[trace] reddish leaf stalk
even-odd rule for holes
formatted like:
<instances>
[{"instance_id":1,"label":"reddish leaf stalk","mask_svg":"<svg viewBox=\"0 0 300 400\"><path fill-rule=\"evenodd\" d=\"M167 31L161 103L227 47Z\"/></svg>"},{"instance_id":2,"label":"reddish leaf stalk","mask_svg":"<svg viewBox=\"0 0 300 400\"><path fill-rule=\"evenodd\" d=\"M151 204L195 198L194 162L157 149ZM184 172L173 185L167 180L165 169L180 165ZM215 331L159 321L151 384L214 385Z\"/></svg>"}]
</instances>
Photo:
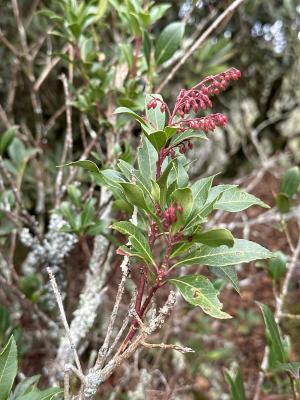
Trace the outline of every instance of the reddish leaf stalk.
<instances>
[{"instance_id":1,"label":"reddish leaf stalk","mask_svg":"<svg viewBox=\"0 0 300 400\"><path fill-rule=\"evenodd\" d=\"M142 300L143 295L145 286L145 275L143 270L141 270L141 273L140 278L138 291L136 299L135 307L135 311L139 314L141 306Z\"/></svg>"}]
</instances>

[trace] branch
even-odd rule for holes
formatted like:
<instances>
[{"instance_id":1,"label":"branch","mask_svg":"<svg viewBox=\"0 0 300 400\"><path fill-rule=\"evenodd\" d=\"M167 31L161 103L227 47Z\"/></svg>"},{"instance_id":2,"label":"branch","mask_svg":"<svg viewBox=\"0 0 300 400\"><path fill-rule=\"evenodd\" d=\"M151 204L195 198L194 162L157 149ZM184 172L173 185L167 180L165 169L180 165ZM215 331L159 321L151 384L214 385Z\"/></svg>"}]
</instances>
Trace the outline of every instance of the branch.
<instances>
[{"instance_id":1,"label":"branch","mask_svg":"<svg viewBox=\"0 0 300 400\"><path fill-rule=\"evenodd\" d=\"M190 48L181 59L174 67L169 74L156 90L155 92L160 93L169 81L173 78L176 73L184 64L187 60L203 43L211 33L213 33L216 28L229 16L234 12L237 7L246 0L235 0L232 4L228 6L225 10L208 28L198 39Z\"/></svg>"},{"instance_id":2,"label":"branch","mask_svg":"<svg viewBox=\"0 0 300 400\"><path fill-rule=\"evenodd\" d=\"M81 366L75 345L74 345L70 329L67 321L61 296L59 292L55 278L50 268L47 268L47 270L50 280L51 285L58 305L61 317L62 322L68 338L70 346L74 354L74 357L77 368L83 376Z\"/></svg>"}]
</instances>

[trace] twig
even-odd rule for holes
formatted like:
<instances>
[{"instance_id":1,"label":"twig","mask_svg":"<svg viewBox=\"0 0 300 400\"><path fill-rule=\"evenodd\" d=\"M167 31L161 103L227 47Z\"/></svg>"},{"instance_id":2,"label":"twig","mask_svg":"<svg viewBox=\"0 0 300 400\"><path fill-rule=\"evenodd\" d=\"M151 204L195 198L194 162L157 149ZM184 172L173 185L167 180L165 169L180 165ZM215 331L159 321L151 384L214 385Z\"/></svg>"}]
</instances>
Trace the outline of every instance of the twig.
<instances>
[{"instance_id":1,"label":"twig","mask_svg":"<svg viewBox=\"0 0 300 400\"><path fill-rule=\"evenodd\" d=\"M129 257L125 256L121 265L120 268L123 271L121 280L119 284L118 290L115 302L110 318L108 326L107 331L103 344L98 353L98 357L96 363L96 368L102 368L105 361L108 350L109 343L112 335L113 329L119 308L120 304L124 291L128 275L128 269Z\"/></svg>"},{"instance_id":2,"label":"twig","mask_svg":"<svg viewBox=\"0 0 300 400\"><path fill-rule=\"evenodd\" d=\"M159 86L156 91L159 93L174 76L178 70L182 67L187 60L203 43L210 34L225 20L228 16L234 12L237 7L246 0L235 0L232 4L227 7L224 11L208 28L198 39L190 48L181 59L174 67L165 79Z\"/></svg>"},{"instance_id":3,"label":"twig","mask_svg":"<svg viewBox=\"0 0 300 400\"><path fill-rule=\"evenodd\" d=\"M189 353L194 352L194 350L188 347L184 347L179 345L173 344L168 344L162 343L156 344L152 343L148 343L144 341L141 342L141 343L144 347L149 348L155 348L168 349L172 349L178 351L182 353Z\"/></svg>"},{"instance_id":4,"label":"twig","mask_svg":"<svg viewBox=\"0 0 300 400\"><path fill-rule=\"evenodd\" d=\"M57 56L50 60L50 62L46 65L38 78L35 83L33 88L34 88L35 91L38 91L50 73L53 68L60 62L62 58ZM62 54L64 54L68 51L69 45L65 45L61 51Z\"/></svg>"},{"instance_id":5,"label":"twig","mask_svg":"<svg viewBox=\"0 0 300 400\"><path fill-rule=\"evenodd\" d=\"M61 189L63 177L63 165L66 161L68 153L69 151L71 154L73 144L72 131L72 121L71 100L70 93L68 88L68 84L66 76L62 73L61 78L63 84L65 95L66 117L67 126L62 156L60 161L60 165L56 180L55 189L55 208L58 208L59 206L62 195L62 189Z\"/></svg>"},{"instance_id":6,"label":"twig","mask_svg":"<svg viewBox=\"0 0 300 400\"><path fill-rule=\"evenodd\" d=\"M83 376L82 370L77 352L75 345L74 346L73 341L70 330L65 313L64 308L62 301L62 299L54 276L50 268L47 268L47 270L50 280L51 285L58 305L61 317L62 322L68 338L71 349L73 350L75 362L78 370Z\"/></svg>"}]
</instances>

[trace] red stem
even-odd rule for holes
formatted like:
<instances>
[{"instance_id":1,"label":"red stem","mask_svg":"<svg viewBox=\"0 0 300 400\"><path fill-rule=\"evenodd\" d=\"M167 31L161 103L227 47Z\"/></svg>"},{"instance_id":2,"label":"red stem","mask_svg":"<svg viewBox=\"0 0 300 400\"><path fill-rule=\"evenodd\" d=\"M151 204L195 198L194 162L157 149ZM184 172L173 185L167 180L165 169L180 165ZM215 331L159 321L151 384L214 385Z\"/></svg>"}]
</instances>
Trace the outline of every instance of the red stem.
<instances>
[{"instance_id":1,"label":"red stem","mask_svg":"<svg viewBox=\"0 0 300 400\"><path fill-rule=\"evenodd\" d=\"M151 287L147 296L138 314L141 320L148 307L152 298L155 293L159 288L161 284L159 281L156 285ZM139 326L138 320L134 319L132 323L131 327L124 341L124 345L126 345L132 340L136 333ZM124 349L125 350L126 346Z\"/></svg>"},{"instance_id":2,"label":"red stem","mask_svg":"<svg viewBox=\"0 0 300 400\"><path fill-rule=\"evenodd\" d=\"M139 314L141 306L142 300L143 295L145 286L145 277L143 269L141 272L140 278L138 291L135 304L135 309L138 314Z\"/></svg>"}]
</instances>

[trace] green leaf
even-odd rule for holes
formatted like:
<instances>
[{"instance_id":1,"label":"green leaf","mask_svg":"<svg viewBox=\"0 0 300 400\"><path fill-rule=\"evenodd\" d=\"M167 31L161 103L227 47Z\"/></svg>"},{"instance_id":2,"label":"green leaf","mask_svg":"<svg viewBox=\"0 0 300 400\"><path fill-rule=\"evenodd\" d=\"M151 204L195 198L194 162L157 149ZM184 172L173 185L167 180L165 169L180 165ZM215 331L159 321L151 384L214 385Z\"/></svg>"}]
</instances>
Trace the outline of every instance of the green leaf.
<instances>
[{"instance_id":1,"label":"green leaf","mask_svg":"<svg viewBox=\"0 0 300 400\"><path fill-rule=\"evenodd\" d=\"M228 371L230 370L225 370L225 376L228 383L230 387L231 400L246 400L246 398L243 380L240 369L239 367L236 372Z\"/></svg>"},{"instance_id":2,"label":"green leaf","mask_svg":"<svg viewBox=\"0 0 300 400\"><path fill-rule=\"evenodd\" d=\"M225 191L220 198L216 203L213 208L231 212L238 212L246 209L253 205L258 205L265 208L269 208L269 206L254 196L236 187Z\"/></svg>"},{"instance_id":3,"label":"green leaf","mask_svg":"<svg viewBox=\"0 0 300 400\"><path fill-rule=\"evenodd\" d=\"M153 5L150 10L151 23L153 24L154 23L162 17L165 13L171 6L171 4L156 4L158 5Z\"/></svg>"},{"instance_id":4,"label":"green leaf","mask_svg":"<svg viewBox=\"0 0 300 400\"><path fill-rule=\"evenodd\" d=\"M276 371L281 371L289 373L295 380L300 379L299 373L300 367L300 362L291 362L287 363L278 363L276 367L275 368Z\"/></svg>"},{"instance_id":5,"label":"green leaf","mask_svg":"<svg viewBox=\"0 0 300 400\"><path fill-rule=\"evenodd\" d=\"M11 336L3 350L0 355L0 389L1 397L3 400L7 399L12 387L15 378L17 373L17 347L13 336Z\"/></svg>"},{"instance_id":6,"label":"green leaf","mask_svg":"<svg viewBox=\"0 0 300 400\"><path fill-rule=\"evenodd\" d=\"M93 223L94 215L95 217L95 212L92 199L84 204L82 213L80 215L81 228L87 227L91 224Z\"/></svg>"},{"instance_id":7,"label":"green leaf","mask_svg":"<svg viewBox=\"0 0 300 400\"><path fill-rule=\"evenodd\" d=\"M15 389L13 395L10 396L9 400L19 400L19 397L33 391L35 389L40 377L40 375L36 375L25 379L18 384Z\"/></svg>"},{"instance_id":8,"label":"green leaf","mask_svg":"<svg viewBox=\"0 0 300 400\"><path fill-rule=\"evenodd\" d=\"M72 162L65 164L61 165L64 166L77 166L82 168L90 172L98 174L99 172L100 174L100 170L97 165L93 162L89 160L79 160L77 161Z\"/></svg>"},{"instance_id":9,"label":"green leaf","mask_svg":"<svg viewBox=\"0 0 300 400\"><path fill-rule=\"evenodd\" d=\"M93 50L93 46L94 46L92 38L84 38L81 43L80 48L80 54L83 62L87 63L92 61L94 55Z\"/></svg>"},{"instance_id":10,"label":"green leaf","mask_svg":"<svg viewBox=\"0 0 300 400\"><path fill-rule=\"evenodd\" d=\"M174 191L171 196L173 200L177 203L182 206L183 210L183 217L185 218L189 215L193 202L193 195L191 189L187 187L183 188L179 188Z\"/></svg>"},{"instance_id":11,"label":"green leaf","mask_svg":"<svg viewBox=\"0 0 300 400\"><path fill-rule=\"evenodd\" d=\"M68 194L69 197L71 201L76 207L80 208L81 204L81 197L82 195L80 190L74 185L69 185L67 190Z\"/></svg>"},{"instance_id":12,"label":"green leaf","mask_svg":"<svg viewBox=\"0 0 300 400\"><path fill-rule=\"evenodd\" d=\"M283 177L280 184L279 192L285 194L289 197L291 197L295 194L297 193L299 187L300 181L300 171L299 167L295 166L287 170L287 171Z\"/></svg>"},{"instance_id":13,"label":"green leaf","mask_svg":"<svg viewBox=\"0 0 300 400\"><path fill-rule=\"evenodd\" d=\"M209 267L209 270L218 277L226 281L229 281L237 292L240 293L240 290L238 278L236 270L234 266L226 266L226 268L219 267L213 266L214 267Z\"/></svg>"},{"instance_id":14,"label":"green leaf","mask_svg":"<svg viewBox=\"0 0 300 400\"><path fill-rule=\"evenodd\" d=\"M126 181L124 177L120 172L111 169L107 169L105 170L101 170L99 176L94 176L95 179L98 184L103 185L109 187L113 194L117 197L126 199L120 184L121 183Z\"/></svg>"},{"instance_id":15,"label":"green leaf","mask_svg":"<svg viewBox=\"0 0 300 400\"><path fill-rule=\"evenodd\" d=\"M276 197L276 203L278 208L281 214L282 213L287 213L290 209L290 199L288 195L284 193L278 193Z\"/></svg>"},{"instance_id":16,"label":"green leaf","mask_svg":"<svg viewBox=\"0 0 300 400\"><path fill-rule=\"evenodd\" d=\"M149 245L147 240L144 234L140 231L138 227L128 221L120 221L122 222L117 222L112 225L113 228L126 235L129 235L131 243L135 250L139 253L149 262L154 265L156 265Z\"/></svg>"},{"instance_id":17,"label":"green leaf","mask_svg":"<svg viewBox=\"0 0 300 400\"><path fill-rule=\"evenodd\" d=\"M167 280L176 286L185 300L189 303L193 305L201 307L204 312L213 317L221 319L227 319L232 317L230 315L222 311L222 304L217 297L219 293L215 288L208 278L201 275L193 276L195 275L188 275L186 276L174 278Z\"/></svg>"},{"instance_id":18,"label":"green leaf","mask_svg":"<svg viewBox=\"0 0 300 400\"><path fill-rule=\"evenodd\" d=\"M173 147L177 146L179 144L185 140L188 140L194 138L204 140L208 140L206 136L203 132L199 132L191 130L186 130L188 131L185 131L176 135L172 138L171 145Z\"/></svg>"},{"instance_id":19,"label":"green leaf","mask_svg":"<svg viewBox=\"0 0 300 400\"><path fill-rule=\"evenodd\" d=\"M273 280L277 281L278 280L285 275L286 269L286 264L287 260L285 254L279 251L274 253L274 257L271 258L268 262L268 271L271 276Z\"/></svg>"},{"instance_id":20,"label":"green leaf","mask_svg":"<svg viewBox=\"0 0 300 400\"><path fill-rule=\"evenodd\" d=\"M135 169L132 165L127 162L123 160L119 160L117 166L118 164L118 167L122 173L128 180L129 181L131 180L133 175L135 175Z\"/></svg>"},{"instance_id":21,"label":"green leaf","mask_svg":"<svg viewBox=\"0 0 300 400\"><path fill-rule=\"evenodd\" d=\"M145 111L147 119L150 123L155 129L160 131L164 129L165 125L166 116L166 112L164 112L160 111L163 99L161 95L159 94L146 94L145 99ZM148 109L148 103L154 99L158 99L157 104L155 108Z\"/></svg>"},{"instance_id":22,"label":"green leaf","mask_svg":"<svg viewBox=\"0 0 300 400\"><path fill-rule=\"evenodd\" d=\"M16 127L12 127L5 130L5 131L0 138L0 155L2 156L12 141L15 135L16 131Z\"/></svg>"},{"instance_id":23,"label":"green leaf","mask_svg":"<svg viewBox=\"0 0 300 400\"><path fill-rule=\"evenodd\" d=\"M144 125L148 126L147 125L146 121L132 110L126 107L118 107L114 112L114 114L126 114L131 116L143 126Z\"/></svg>"},{"instance_id":24,"label":"green leaf","mask_svg":"<svg viewBox=\"0 0 300 400\"><path fill-rule=\"evenodd\" d=\"M85 230L85 234L89 236L96 236L104 233L105 231L106 225L105 221L101 220L98 221L94 223Z\"/></svg>"},{"instance_id":25,"label":"green leaf","mask_svg":"<svg viewBox=\"0 0 300 400\"><path fill-rule=\"evenodd\" d=\"M124 191L126 197L129 202L130 203L147 211L149 211L149 208L147 204L145 199L144 194L141 188L135 184L131 183L120 183L120 184Z\"/></svg>"},{"instance_id":26,"label":"green leaf","mask_svg":"<svg viewBox=\"0 0 300 400\"><path fill-rule=\"evenodd\" d=\"M132 257L138 258L138 259L143 261L146 264L148 264L148 260L144 258L144 256L136 251L136 250L125 245L123 245L118 248L116 252L118 255Z\"/></svg>"},{"instance_id":27,"label":"green leaf","mask_svg":"<svg viewBox=\"0 0 300 400\"><path fill-rule=\"evenodd\" d=\"M187 242L182 242L178 243L173 246L172 251L170 257L171 259L176 257L182 254L187 252L187 251L195 244L189 241Z\"/></svg>"},{"instance_id":28,"label":"green leaf","mask_svg":"<svg viewBox=\"0 0 300 400\"><path fill-rule=\"evenodd\" d=\"M56 395L64 393L63 392L63 390L59 388L51 388L41 391L37 391L31 392L20 397L16 400L53 400Z\"/></svg>"},{"instance_id":29,"label":"green leaf","mask_svg":"<svg viewBox=\"0 0 300 400\"><path fill-rule=\"evenodd\" d=\"M155 57L157 65L159 65L166 61L171 57L172 57L175 52L179 47L181 43L184 33L184 29L185 25L181 22L173 22L166 27L161 33L157 40L156 44L155 53Z\"/></svg>"},{"instance_id":30,"label":"green leaf","mask_svg":"<svg viewBox=\"0 0 300 400\"><path fill-rule=\"evenodd\" d=\"M175 159L173 163L173 170L176 179L177 185L180 189L181 188L188 186L189 182L189 176L187 170L186 160L184 156ZM170 175L170 179L172 177L171 173Z\"/></svg>"},{"instance_id":31,"label":"green leaf","mask_svg":"<svg viewBox=\"0 0 300 400\"><path fill-rule=\"evenodd\" d=\"M151 40L148 33L145 30L144 34L143 43L143 51L148 67L150 66L151 56Z\"/></svg>"},{"instance_id":32,"label":"green leaf","mask_svg":"<svg viewBox=\"0 0 300 400\"><path fill-rule=\"evenodd\" d=\"M132 12L131 11L128 15L130 21L130 25L129 25L132 31L134 36L138 38L143 36L143 32L141 28L141 24L136 14Z\"/></svg>"},{"instance_id":33,"label":"green leaf","mask_svg":"<svg viewBox=\"0 0 300 400\"><path fill-rule=\"evenodd\" d=\"M151 179L151 196L155 201L156 203L160 203L160 187L157 182Z\"/></svg>"},{"instance_id":34,"label":"green leaf","mask_svg":"<svg viewBox=\"0 0 300 400\"><path fill-rule=\"evenodd\" d=\"M138 163L140 171L144 178L149 181L149 185L150 183L150 178L155 179L156 177L156 164L158 156L156 151L152 144L149 141L144 135L142 138L142 147L139 148L138 153Z\"/></svg>"},{"instance_id":35,"label":"green leaf","mask_svg":"<svg viewBox=\"0 0 300 400\"><path fill-rule=\"evenodd\" d=\"M272 353L275 358L275 360L281 363L285 363L287 360L286 352L285 352L283 344L278 327L274 318L273 314L268 306L264 304L256 302L261 309L266 327L266 329L270 342L270 348Z\"/></svg>"},{"instance_id":36,"label":"green leaf","mask_svg":"<svg viewBox=\"0 0 300 400\"><path fill-rule=\"evenodd\" d=\"M212 175L214 176L211 176L200 179L194 183L191 187L191 189L193 194L194 202L192 211L198 210L202 208L205 203L208 197L209 192L212 185L212 183L216 175ZM192 217L193 213L191 213Z\"/></svg>"},{"instance_id":37,"label":"green leaf","mask_svg":"<svg viewBox=\"0 0 300 400\"><path fill-rule=\"evenodd\" d=\"M166 143L168 139L166 132L165 132L161 130L152 133L149 135L147 137L151 143L155 148L158 152L161 148L163 148Z\"/></svg>"},{"instance_id":38,"label":"green leaf","mask_svg":"<svg viewBox=\"0 0 300 400\"><path fill-rule=\"evenodd\" d=\"M207 200L203 207L199 210L199 213L203 218L207 216L215 209L215 205L219 200L224 192L231 189L236 187L236 185L218 185L211 188L208 194Z\"/></svg>"},{"instance_id":39,"label":"green leaf","mask_svg":"<svg viewBox=\"0 0 300 400\"><path fill-rule=\"evenodd\" d=\"M175 264L174 267L180 267L186 265L201 264L209 266L231 266L234 264L249 262L259 259L266 259L272 257L272 253L260 245L256 243L242 239L235 239L234 247L229 248L226 246L214 247L210 247L206 245L202 245L196 250Z\"/></svg>"},{"instance_id":40,"label":"green leaf","mask_svg":"<svg viewBox=\"0 0 300 400\"><path fill-rule=\"evenodd\" d=\"M224 245L230 247L234 246L234 238L232 234L228 229L222 228L214 228L207 231L194 234L191 240L195 243L202 243L211 247L216 247Z\"/></svg>"},{"instance_id":41,"label":"green leaf","mask_svg":"<svg viewBox=\"0 0 300 400\"><path fill-rule=\"evenodd\" d=\"M21 140L16 137L15 137L10 144L8 148L8 151L9 155L15 166L19 167L24 161L27 155L26 149L24 145Z\"/></svg>"}]
</instances>

